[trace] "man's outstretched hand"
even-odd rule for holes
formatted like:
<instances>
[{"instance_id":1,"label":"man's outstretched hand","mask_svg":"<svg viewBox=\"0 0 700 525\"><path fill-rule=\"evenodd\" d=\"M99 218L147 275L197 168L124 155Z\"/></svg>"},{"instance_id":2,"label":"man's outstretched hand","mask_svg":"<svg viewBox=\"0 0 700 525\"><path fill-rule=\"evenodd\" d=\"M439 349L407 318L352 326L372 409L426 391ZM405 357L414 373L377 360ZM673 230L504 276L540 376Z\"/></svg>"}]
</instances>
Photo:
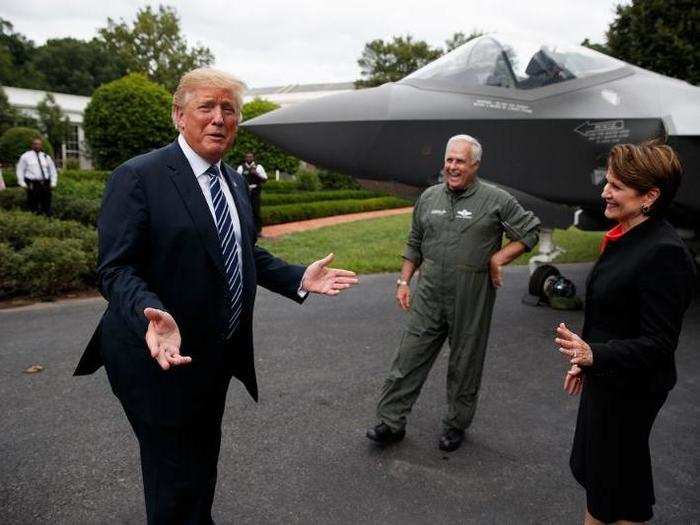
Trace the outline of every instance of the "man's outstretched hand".
<instances>
[{"instance_id":1,"label":"man's outstretched hand","mask_svg":"<svg viewBox=\"0 0 700 525\"><path fill-rule=\"evenodd\" d=\"M168 312L153 308L145 308L144 313L149 322L145 338L148 347L152 358L156 360L163 370L167 370L172 366L185 365L191 363L191 357L180 355L181 338L178 326L173 317Z\"/></svg>"},{"instance_id":2,"label":"man's outstretched hand","mask_svg":"<svg viewBox=\"0 0 700 525\"><path fill-rule=\"evenodd\" d=\"M302 289L309 292L330 295L336 295L345 289L357 284L359 280L354 272L341 269L328 268L327 266L334 258L334 254L332 253L322 259L317 261L308 266L302 280Z\"/></svg>"}]
</instances>

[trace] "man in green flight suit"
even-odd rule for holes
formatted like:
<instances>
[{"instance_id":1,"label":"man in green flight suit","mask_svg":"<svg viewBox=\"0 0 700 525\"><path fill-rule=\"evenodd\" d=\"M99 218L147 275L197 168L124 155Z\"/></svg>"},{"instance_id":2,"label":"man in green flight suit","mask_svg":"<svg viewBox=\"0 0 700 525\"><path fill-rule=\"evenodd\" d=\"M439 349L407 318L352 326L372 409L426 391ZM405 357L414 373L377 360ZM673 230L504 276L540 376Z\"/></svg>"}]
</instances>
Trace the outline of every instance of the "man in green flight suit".
<instances>
[{"instance_id":1,"label":"man in green flight suit","mask_svg":"<svg viewBox=\"0 0 700 525\"><path fill-rule=\"evenodd\" d=\"M439 441L439 448L446 451L456 450L462 444L465 429L469 426L475 413L496 290L502 283L502 267L535 246L538 240L539 221L531 212L525 211L512 195L477 178L482 149L478 141L467 135L456 135L447 142L443 172L444 183L430 187L421 195L415 206L400 277L397 282L396 298L401 308L409 312L409 318L377 406L378 424L367 431L367 438L382 444L400 441L405 435L406 416L410 411L444 342L448 338L450 350L447 378L448 411L443 421L443 433ZM413 297L408 282L420 266L420 275ZM512 241L502 247L503 233Z\"/></svg>"}]
</instances>

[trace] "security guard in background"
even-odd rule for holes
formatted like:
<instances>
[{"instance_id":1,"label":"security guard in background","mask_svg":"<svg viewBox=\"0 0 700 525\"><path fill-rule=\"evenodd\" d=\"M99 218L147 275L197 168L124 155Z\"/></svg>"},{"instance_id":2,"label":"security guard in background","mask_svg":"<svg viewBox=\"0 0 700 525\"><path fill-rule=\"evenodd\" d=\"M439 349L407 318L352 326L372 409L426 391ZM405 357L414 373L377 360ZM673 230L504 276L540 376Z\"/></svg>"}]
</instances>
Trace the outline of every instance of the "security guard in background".
<instances>
[{"instance_id":1,"label":"security guard in background","mask_svg":"<svg viewBox=\"0 0 700 525\"><path fill-rule=\"evenodd\" d=\"M443 171L444 183L430 187L420 197L414 208L411 228L396 293L400 307L409 312L408 322L384 386L377 408L378 424L367 431L367 438L382 444L400 441L405 435L406 416L410 411L444 342L448 338L450 349L447 379L448 412L443 421L443 433L439 441L439 449L447 451L455 450L462 444L465 429L469 426L475 413L496 290L502 283L502 268L538 242L539 221L531 212L525 211L512 195L501 189L481 181L476 176L480 163L482 148L477 140L467 135L458 135L448 140ZM420 275L414 296L410 293L409 280L420 266ZM512 241L502 247L503 233Z\"/></svg>"},{"instance_id":2,"label":"security guard in background","mask_svg":"<svg viewBox=\"0 0 700 525\"><path fill-rule=\"evenodd\" d=\"M51 216L51 208L52 190L57 184L57 170L51 157L42 151L43 145L42 139L37 137L32 140L31 149L22 154L16 166L16 174L18 185L27 189L27 204L30 211L48 216Z\"/></svg>"},{"instance_id":3,"label":"security guard in background","mask_svg":"<svg viewBox=\"0 0 700 525\"><path fill-rule=\"evenodd\" d=\"M243 176L247 182L253 215L257 233L260 234L262 230L261 207L261 198L262 186L268 179L267 175L263 166L255 162L255 157L253 152L246 152L244 158L244 162L237 167L237 172Z\"/></svg>"}]
</instances>

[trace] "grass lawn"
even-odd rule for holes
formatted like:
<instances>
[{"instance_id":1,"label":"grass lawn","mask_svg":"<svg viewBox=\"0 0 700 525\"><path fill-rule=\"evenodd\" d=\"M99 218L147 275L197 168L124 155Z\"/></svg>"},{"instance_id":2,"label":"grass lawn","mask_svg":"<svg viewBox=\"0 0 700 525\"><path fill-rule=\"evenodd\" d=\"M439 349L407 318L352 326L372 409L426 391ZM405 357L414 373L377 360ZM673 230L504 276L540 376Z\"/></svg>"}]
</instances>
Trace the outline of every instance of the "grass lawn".
<instances>
[{"instance_id":1,"label":"grass lawn","mask_svg":"<svg viewBox=\"0 0 700 525\"><path fill-rule=\"evenodd\" d=\"M347 268L361 274L385 272L397 272L401 264L401 259L410 224L410 214L352 222L294 234L275 239L260 239L259 244L281 258L293 263L308 264L332 251L337 255L332 266ZM597 256L599 243L602 237L602 232L583 232L573 227L566 230L555 230L554 241L568 251L557 259L556 263L593 261ZM519 258L514 264L526 264L529 258L536 250Z\"/></svg>"}]
</instances>

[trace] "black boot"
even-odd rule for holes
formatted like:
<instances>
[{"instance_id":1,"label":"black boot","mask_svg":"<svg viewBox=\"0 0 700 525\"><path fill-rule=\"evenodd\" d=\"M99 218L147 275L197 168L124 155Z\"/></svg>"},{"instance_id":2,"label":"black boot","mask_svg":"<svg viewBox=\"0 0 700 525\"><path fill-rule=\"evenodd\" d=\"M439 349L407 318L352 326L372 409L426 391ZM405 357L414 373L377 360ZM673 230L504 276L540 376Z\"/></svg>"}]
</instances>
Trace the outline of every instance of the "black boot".
<instances>
[{"instance_id":1,"label":"black boot","mask_svg":"<svg viewBox=\"0 0 700 525\"><path fill-rule=\"evenodd\" d=\"M380 444L388 444L401 441L405 436L405 429L394 431L387 425L384 423L380 423L375 426L367 430L366 437Z\"/></svg>"}]
</instances>

